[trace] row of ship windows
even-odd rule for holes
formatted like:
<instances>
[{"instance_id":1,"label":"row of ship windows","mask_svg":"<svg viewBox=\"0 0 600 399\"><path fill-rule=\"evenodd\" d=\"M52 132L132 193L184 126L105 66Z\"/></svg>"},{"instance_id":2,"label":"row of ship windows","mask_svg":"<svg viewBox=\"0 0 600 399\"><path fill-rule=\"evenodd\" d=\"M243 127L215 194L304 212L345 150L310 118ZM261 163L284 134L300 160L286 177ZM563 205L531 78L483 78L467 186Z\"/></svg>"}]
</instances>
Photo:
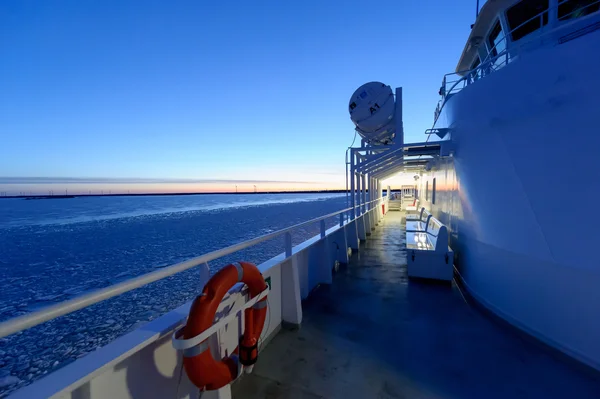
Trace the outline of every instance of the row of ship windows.
<instances>
[{"instance_id":1,"label":"row of ship windows","mask_svg":"<svg viewBox=\"0 0 600 399\"><path fill-rule=\"evenodd\" d=\"M539 29L548 23L548 18L549 0L523 0L506 10L506 19L510 32L510 37L512 41L516 41ZM600 9L600 3L596 0L559 0L557 11L557 20L562 21L578 18L596 12ZM506 42L499 19L490 32L487 38L486 43L488 51L492 57L504 51L506 47ZM470 69L476 68L481 62L478 56ZM541 14L541 18L534 18L535 16Z\"/></svg>"}]
</instances>

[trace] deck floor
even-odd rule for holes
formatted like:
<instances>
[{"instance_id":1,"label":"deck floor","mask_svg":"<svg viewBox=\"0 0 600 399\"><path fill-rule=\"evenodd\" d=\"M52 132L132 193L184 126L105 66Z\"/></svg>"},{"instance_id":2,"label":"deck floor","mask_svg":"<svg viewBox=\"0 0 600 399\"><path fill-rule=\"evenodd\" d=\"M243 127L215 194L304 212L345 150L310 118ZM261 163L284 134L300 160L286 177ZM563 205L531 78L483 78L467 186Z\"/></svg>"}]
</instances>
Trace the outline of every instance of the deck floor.
<instances>
[{"instance_id":1,"label":"deck floor","mask_svg":"<svg viewBox=\"0 0 600 399\"><path fill-rule=\"evenodd\" d=\"M298 331L283 331L276 336L261 354L253 373L245 376L233 386L233 398L553 398L600 398L600 380L595 374L584 371L494 320L464 299L456 286L407 281L402 212L390 212L347 266L335 275L333 285L318 288L303 305L303 323Z\"/></svg>"}]
</instances>

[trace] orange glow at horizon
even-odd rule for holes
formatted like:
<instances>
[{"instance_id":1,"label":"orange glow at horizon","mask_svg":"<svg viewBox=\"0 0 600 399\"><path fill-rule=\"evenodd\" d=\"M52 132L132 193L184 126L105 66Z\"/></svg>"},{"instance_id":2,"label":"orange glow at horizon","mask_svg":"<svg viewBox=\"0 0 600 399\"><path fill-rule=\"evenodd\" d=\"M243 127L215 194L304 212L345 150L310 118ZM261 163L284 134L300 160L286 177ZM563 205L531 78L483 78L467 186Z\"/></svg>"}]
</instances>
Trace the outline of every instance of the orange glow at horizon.
<instances>
[{"instance_id":1,"label":"orange glow at horizon","mask_svg":"<svg viewBox=\"0 0 600 399\"><path fill-rule=\"evenodd\" d=\"M245 182L233 183L138 183L128 184L122 183L100 184L82 184L78 183L56 184L17 184L3 185L1 191L11 195L72 195L91 194L95 195L118 194L157 194L188 193L241 193L265 192L338 190L345 189L343 185L334 183L316 182L256 182L256 184Z\"/></svg>"}]
</instances>

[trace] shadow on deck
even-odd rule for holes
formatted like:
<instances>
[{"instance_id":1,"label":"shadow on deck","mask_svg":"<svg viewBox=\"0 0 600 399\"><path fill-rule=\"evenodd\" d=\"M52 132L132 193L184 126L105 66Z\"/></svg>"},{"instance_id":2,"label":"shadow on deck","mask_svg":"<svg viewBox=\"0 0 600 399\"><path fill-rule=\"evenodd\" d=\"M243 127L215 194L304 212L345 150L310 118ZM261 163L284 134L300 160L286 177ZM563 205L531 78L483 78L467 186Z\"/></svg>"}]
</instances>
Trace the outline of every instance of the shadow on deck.
<instances>
[{"instance_id":1,"label":"shadow on deck","mask_svg":"<svg viewBox=\"0 0 600 399\"><path fill-rule=\"evenodd\" d=\"M467 303L456 286L409 281L407 276L402 213L391 211L364 244L359 254L354 254L349 265L335 275L333 285L320 287L303 304L304 320L299 331L283 331L276 336L261 354L253 374L244 376L233 388L233 398L553 398L600 398L600 380L594 375L583 372L571 364L560 360L544 348L525 339L512 329L500 325Z\"/></svg>"}]
</instances>

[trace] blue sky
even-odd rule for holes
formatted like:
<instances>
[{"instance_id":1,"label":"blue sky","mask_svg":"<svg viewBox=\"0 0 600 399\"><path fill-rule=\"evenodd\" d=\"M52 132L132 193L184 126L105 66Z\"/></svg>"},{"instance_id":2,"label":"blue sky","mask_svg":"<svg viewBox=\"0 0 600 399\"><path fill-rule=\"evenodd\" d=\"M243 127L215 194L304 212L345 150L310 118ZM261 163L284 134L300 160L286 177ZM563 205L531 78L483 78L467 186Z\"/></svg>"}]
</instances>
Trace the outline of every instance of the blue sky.
<instances>
[{"instance_id":1,"label":"blue sky","mask_svg":"<svg viewBox=\"0 0 600 399\"><path fill-rule=\"evenodd\" d=\"M233 181L303 182L341 187L344 183L344 151L353 139L353 127L347 112L348 99L358 86L373 79L404 88L405 141L423 141L425 128L430 128L443 74L453 71L474 20L475 1L450 2L446 1L249 1L39 1L5 0L0 3L0 177L56 177L114 179L158 179L170 185L169 180L222 181L229 187ZM15 190L15 186L0 180L0 190Z\"/></svg>"}]
</instances>

